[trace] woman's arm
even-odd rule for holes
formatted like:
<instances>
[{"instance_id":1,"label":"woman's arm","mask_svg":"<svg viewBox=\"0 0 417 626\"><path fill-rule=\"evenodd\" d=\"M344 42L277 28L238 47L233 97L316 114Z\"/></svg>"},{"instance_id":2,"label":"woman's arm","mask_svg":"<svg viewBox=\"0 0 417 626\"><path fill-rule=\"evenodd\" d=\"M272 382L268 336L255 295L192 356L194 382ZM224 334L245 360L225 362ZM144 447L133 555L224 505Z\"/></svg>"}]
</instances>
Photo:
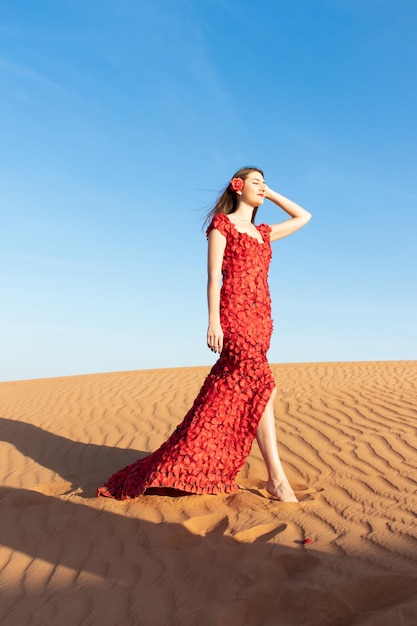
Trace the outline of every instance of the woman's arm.
<instances>
[{"instance_id":1,"label":"woman's arm","mask_svg":"<svg viewBox=\"0 0 417 626\"><path fill-rule=\"evenodd\" d=\"M271 225L270 241L274 241L283 238L295 232L308 223L311 218L311 214L303 208L294 202L282 195L270 189L266 185L265 192L265 197L284 210L292 218L283 222Z\"/></svg>"},{"instance_id":2,"label":"woman's arm","mask_svg":"<svg viewBox=\"0 0 417 626\"><path fill-rule=\"evenodd\" d=\"M208 239L208 279L207 288L208 310L208 317L207 346L214 352L221 353L223 346L223 333L220 321L220 288L221 272L224 252L226 244L226 237L214 228L210 233Z\"/></svg>"}]
</instances>

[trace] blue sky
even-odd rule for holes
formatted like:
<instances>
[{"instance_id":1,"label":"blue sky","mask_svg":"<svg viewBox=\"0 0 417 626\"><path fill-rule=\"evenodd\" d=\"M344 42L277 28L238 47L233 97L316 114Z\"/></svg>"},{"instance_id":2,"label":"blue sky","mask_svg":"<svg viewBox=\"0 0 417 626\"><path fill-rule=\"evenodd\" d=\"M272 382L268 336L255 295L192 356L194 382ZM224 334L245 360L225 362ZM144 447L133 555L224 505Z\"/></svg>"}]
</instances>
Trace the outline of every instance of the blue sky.
<instances>
[{"instance_id":1,"label":"blue sky","mask_svg":"<svg viewBox=\"0 0 417 626\"><path fill-rule=\"evenodd\" d=\"M0 381L100 372L212 364L216 358L206 349L206 242L201 223L219 191L238 167L254 164L263 168L268 185L311 210L314 218L304 230L275 244L270 280L275 330L268 359L273 363L417 358L416 288L417 126L416 43L417 7L414 0L181 0L88 0L3 0L0 5L0 200L2 243L0 250ZM258 221L281 221L286 215L269 202L258 212Z\"/></svg>"}]
</instances>

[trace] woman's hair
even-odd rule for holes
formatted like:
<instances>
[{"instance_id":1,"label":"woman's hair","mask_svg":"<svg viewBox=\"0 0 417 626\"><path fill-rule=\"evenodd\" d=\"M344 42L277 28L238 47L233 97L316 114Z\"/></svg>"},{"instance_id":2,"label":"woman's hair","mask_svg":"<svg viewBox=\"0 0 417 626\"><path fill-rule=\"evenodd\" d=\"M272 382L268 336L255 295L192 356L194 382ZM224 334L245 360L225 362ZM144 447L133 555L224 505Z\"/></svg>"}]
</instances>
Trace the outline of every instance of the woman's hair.
<instances>
[{"instance_id":1,"label":"woman's hair","mask_svg":"<svg viewBox=\"0 0 417 626\"><path fill-rule=\"evenodd\" d=\"M221 213L226 214L230 214L236 211L238 203L238 196L236 192L232 190L229 182L225 189L219 193L216 203L212 210L207 215L204 223L206 224L210 223L214 216ZM231 178L240 178L245 181L249 174L253 172L259 172L264 177L263 171L256 167L243 167L236 172ZM254 222L258 207L255 207L252 214L251 222L254 223Z\"/></svg>"}]
</instances>

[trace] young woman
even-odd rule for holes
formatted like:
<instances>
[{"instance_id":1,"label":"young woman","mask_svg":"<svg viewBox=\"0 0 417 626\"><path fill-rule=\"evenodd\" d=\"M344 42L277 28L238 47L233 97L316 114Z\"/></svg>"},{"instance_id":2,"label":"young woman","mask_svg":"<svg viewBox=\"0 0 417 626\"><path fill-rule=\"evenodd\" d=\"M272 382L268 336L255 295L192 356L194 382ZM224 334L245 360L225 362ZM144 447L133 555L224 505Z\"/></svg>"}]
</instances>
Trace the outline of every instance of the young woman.
<instances>
[{"instance_id":1,"label":"young woman","mask_svg":"<svg viewBox=\"0 0 417 626\"><path fill-rule=\"evenodd\" d=\"M272 331L271 306L268 283L268 273L271 257L271 243L297 231L310 220L311 214L295 203L269 188L260 169L247 166L236 172L208 216L211 221L207 230L208 242L208 303L209 321L206 344L212 351L220 354L187 415L164 444L157 451L117 472L98 490L97 495L123 500L136 498L148 488L169 487L192 493L230 493L238 489L235 478L245 461L256 438L266 465L268 476L266 488L271 496L285 502L298 501L283 469L277 448L273 404L277 389L266 357ZM256 212L266 198L285 211L291 218L273 225L253 225Z\"/></svg>"}]
</instances>

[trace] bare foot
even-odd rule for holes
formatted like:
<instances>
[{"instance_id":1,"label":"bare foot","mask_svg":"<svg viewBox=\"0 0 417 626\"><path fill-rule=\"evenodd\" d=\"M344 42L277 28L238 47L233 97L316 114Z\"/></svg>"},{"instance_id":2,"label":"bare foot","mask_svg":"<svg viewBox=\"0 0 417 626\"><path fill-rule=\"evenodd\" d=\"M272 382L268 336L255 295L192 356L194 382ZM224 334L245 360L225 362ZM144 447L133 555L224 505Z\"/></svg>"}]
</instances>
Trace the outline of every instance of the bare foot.
<instances>
[{"instance_id":1,"label":"bare foot","mask_svg":"<svg viewBox=\"0 0 417 626\"><path fill-rule=\"evenodd\" d=\"M293 490L288 482L284 480L280 482L271 480L268 480L266 487L267 492L275 498L283 502L299 502Z\"/></svg>"}]
</instances>

